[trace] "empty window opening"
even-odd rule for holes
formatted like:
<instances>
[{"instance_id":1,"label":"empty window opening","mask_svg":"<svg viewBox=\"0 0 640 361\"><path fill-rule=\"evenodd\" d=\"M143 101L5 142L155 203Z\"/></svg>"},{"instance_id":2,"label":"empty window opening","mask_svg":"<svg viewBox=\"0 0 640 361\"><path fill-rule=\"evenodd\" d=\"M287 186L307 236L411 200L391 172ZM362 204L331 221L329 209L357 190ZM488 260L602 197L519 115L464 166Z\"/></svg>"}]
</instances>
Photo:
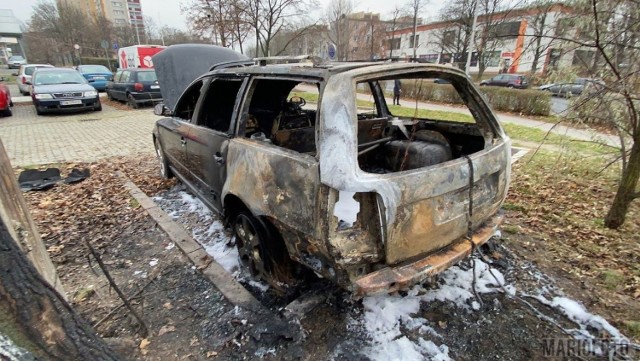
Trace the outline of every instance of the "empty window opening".
<instances>
[{"instance_id":1,"label":"empty window opening","mask_svg":"<svg viewBox=\"0 0 640 361\"><path fill-rule=\"evenodd\" d=\"M361 170L372 173L390 173L427 167L446 162L485 149L485 140L479 122L486 126L487 122L465 106L472 101L468 91L464 87L464 80L457 80L452 74L432 72L419 73L365 80L357 83L358 97L358 159ZM436 103L447 103L457 106L449 110L443 110Z\"/></svg>"},{"instance_id":2,"label":"empty window opening","mask_svg":"<svg viewBox=\"0 0 640 361\"><path fill-rule=\"evenodd\" d=\"M287 79L255 79L249 92L248 107L243 115L245 137L260 141L264 141L286 149L315 156L316 152L315 137L315 126L316 122L319 84Z\"/></svg>"}]
</instances>

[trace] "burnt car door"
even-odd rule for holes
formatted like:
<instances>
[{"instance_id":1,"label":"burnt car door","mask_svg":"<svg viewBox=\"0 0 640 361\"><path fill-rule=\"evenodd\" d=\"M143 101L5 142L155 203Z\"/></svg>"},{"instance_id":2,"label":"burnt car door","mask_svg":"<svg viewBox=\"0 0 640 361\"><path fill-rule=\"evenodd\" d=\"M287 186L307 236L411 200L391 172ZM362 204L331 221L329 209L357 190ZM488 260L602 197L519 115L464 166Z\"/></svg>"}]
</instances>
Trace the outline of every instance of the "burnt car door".
<instances>
[{"instance_id":1,"label":"burnt car door","mask_svg":"<svg viewBox=\"0 0 640 361\"><path fill-rule=\"evenodd\" d=\"M233 134L235 114L243 92L241 90L244 86L244 77L215 77L211 79L201 97L199 107L187 140L187 164L194 182L193 185L200 194L202 199L215 209L222 211L221 193L226 177L226 168L228 144Z\"/></svg>"},{"instance_id":2,"label":"burnt car door","mask_svg":"<svg viewBox=\"0 0 640 361\"><path fill-rule=\"evenodd\" d=\"M182 179L182 180L191 181L191 174L187 164L187 138L192 127L191 121L196 113L197 102L200 97L204 82L200 80L192 84L183 94L178 101L172 116L169 118L165 118L158 122L158 130L161 143L170 164Z\"/></svg>"}]
</instances>

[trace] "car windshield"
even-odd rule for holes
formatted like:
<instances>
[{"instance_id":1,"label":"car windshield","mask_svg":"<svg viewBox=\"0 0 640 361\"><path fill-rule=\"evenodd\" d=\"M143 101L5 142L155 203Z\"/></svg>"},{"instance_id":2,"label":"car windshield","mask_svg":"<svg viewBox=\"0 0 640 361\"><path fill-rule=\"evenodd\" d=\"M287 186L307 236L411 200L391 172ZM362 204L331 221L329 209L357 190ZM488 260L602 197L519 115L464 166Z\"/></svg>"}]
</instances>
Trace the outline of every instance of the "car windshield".
<instances>
[{"instance_id":1,"label":"car windshield","mask_svg":"<svg viewBox=\"0 0 640 361\"><path fill-rule=\"evenodd\" d=\"M78 73L74 71L44 71L46 72L35 73L33 83L35 85L41 85L64 84L83 84L87 81Z\"/></svg>"},{"instance_id":2,"label":"car windshield","mask_svg":"<svg viewBox=\"0 0 640 361\"><path fill-rule=\"evenodd\" d=\"M157 78L155 71L145 71L143 72L139 72L138 75L138 81L145 82L154 82L158 79Z\"/></svg>"},{"instance_id":3,"label":"car windshield","mask_svg":"<svg viewBox=\"0 0 640 361\"><path fill-rule=\"evenodd\" d=\"M26 76L27 75L32 75L37 68L49 68L49 66L28 66L30 67L26 67L24 72Z\"/></svg>"},{"instance_id":4,"label":"car windshield","mask_svg":"<svg viewBox=\"0 0 640 361\"><path fill-rule=\"evenodd\" d=\"M112 73L109 69L104 66L100 65L87 65L83 66L80 66L79 69L82 73Z\"/></svg>"},{"instance_id":5,"label":"car windshield","mask_svg":"<svg viewBox=\"0 0 640 361\"><path fill-rule=\"evenodd\" d=\"M11 61L20 61L25 59L21 56L13 56L8 59Z\"/></svg>"}]
</instances>

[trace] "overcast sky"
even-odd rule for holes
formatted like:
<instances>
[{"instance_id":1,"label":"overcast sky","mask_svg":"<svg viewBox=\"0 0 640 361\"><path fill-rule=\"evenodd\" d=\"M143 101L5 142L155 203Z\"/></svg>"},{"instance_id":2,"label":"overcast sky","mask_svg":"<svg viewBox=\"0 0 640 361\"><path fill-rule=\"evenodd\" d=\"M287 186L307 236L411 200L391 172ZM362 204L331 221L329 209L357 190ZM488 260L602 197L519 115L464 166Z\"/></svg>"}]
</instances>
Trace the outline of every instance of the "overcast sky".
<instances>
[{"instance_id":1,"label":"overcast sky","mask_svg":"<svg viewBox=\"0 0 640 361\"><path fill-rule=\"evenodd\" d=\"M180 4L189 2L185 0L141 0L143 12L146 16L150 16L160 26L166 25L184 30L187 30L185 18L180 12ZM384 17L392 12L396 4L400 7L405 6L409 0L356 0L356 11L368 11L380 13ZM21 0L8 2L3 0L0 8L7 8L13 10L15 16L26 23L30 18L33 6L38 3L38 0ZM445 0L431 0L425 8L424 14L422 16L428 19L435 16ZM331 0L318 0L324 9Z\"/></svg>"}]
</instances>

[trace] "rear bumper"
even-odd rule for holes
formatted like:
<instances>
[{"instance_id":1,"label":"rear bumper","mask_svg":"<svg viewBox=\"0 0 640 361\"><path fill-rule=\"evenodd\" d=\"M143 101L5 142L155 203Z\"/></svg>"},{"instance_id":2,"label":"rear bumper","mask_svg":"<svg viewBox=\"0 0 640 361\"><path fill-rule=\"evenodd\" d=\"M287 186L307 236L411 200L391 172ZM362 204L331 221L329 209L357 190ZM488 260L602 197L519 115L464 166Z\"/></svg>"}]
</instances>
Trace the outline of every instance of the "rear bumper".
<instances>
[{"instance_id":1,"label":"rear bumper","mask_svg":"<svg viewBox=\"0 0 640 361\"><path fill-rule=\"evenodd\" d=\"M356 279L353 285L355 295L359 297L367 295L393 292L398 290L407 288L441 272L470 255L472 251L471 243L464 237L455 241L449 246L444 249L429 255L414 262L399 266L384 268ZM502 214L496 214L475 230L472 236L472 241L477 247L485 243L493 236L505 218Z\"/></svg>"},{"instance_id":2,"label":"rear bumper","mask_svg":"<svg viewBox=\"0 0 640 361\"><path fill-rule=\"evenodd\" d=\"M160 92L132 92L129 94L131 94L136 102L137 103L156 102L160 102L163 100L162 95Z\"/></svg>"}]
</instances>

